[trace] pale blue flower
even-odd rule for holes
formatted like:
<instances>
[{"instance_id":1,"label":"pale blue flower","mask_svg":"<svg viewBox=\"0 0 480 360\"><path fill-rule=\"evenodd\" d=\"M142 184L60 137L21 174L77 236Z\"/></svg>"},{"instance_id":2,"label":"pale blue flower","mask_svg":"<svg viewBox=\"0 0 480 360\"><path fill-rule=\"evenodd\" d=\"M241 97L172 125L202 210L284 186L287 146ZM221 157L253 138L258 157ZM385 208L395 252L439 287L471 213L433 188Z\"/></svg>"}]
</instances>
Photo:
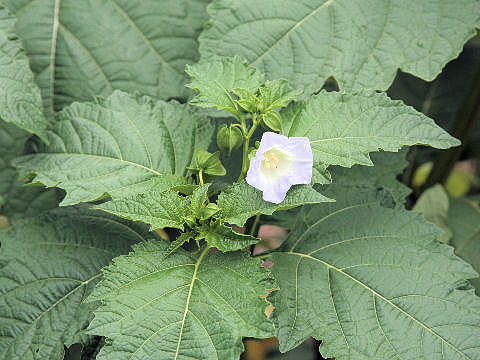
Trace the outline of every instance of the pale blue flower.
<instances>
[{"instance_id":1,"label":"pale blue flower","mask_svg":"<svg viewBox=\"0 0 480 360\"><path fill-rule=\"evenodd\" d=\"M275 203L281 203L284 199L290 187L296 184L307 184L311 183L313 163L313 155L309 139L305 137L293 137L289 138L285 136L271 132L266 132L263 135L258 149L254 158L251 160L246 179L247 183L263 192L263 200Z\"/></svg>"}]
</instances>

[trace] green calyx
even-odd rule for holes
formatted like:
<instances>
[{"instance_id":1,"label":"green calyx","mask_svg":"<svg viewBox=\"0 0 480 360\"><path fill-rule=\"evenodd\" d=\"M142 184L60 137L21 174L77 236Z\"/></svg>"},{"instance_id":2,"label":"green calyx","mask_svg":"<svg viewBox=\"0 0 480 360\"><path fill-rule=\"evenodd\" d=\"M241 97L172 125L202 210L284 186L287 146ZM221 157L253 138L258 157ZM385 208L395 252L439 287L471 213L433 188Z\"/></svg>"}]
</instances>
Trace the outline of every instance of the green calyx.
<instances>
[{"instance_id":1,"label":"green calyx","mask_svg":"<svg viewBox=\"0 0 480 360\"><path fill-rule=\"evenodd\" d=\"M219 129L217 133L217 144L220 150L227 153L231 155L232 151L238 149L242 144L243 140L243 136L242 132L238 127L230 125L222 125Z\"/></svg>"}]
</instances>

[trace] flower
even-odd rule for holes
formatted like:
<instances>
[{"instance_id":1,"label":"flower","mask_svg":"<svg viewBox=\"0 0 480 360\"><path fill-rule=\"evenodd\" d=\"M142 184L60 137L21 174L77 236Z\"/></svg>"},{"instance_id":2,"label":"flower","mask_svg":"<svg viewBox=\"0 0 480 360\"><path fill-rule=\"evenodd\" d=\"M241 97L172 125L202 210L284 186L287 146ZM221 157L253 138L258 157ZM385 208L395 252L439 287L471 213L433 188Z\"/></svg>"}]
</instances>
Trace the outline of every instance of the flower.
<instances>
[{"instance_id":1,"label":"flower","mask_svg":"<svg viewBox=\"0 0 480 360\"><path fill-rule=\"evenodd\" d=\"M313 155L309 139L305 137L293 137L289 138L285 136L271 132L265 132L262 137L260 144L255 156L251 161L246 180L248 184L262 191L264 200L274 203L281 203L284 199L290 187L296 184L307 184L311 183L313 163Z\"/></svg>"}]
</instances>

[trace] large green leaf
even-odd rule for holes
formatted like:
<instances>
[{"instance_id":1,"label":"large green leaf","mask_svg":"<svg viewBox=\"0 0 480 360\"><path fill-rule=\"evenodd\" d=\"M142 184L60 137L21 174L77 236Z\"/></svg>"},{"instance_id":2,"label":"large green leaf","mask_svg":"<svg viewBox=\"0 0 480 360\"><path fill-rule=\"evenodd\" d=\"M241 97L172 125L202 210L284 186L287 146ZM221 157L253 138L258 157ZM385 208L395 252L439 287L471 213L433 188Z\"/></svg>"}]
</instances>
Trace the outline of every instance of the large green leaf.
<instances>
[{"instance_id":1,"label":"large green leaf","mask_svg":"<svg viewBox=\"0 0 480 360\"><path fill-rule=\"evenodd\" d=\"M155 241L138 244L130 255L116 258L113 265L104 269L104 279L97 285L90 299L103 301L103 306L95 311L95 317L89 328L90 333L107 336L107 343L98 356L97 360L111 360L212 359L232 360L238 359L243 349L241 338L247 336L261 338L272 336L273 326L264 313L266 302L261 298L271 286L268 281L268 274L258 260L250 258L244 251L226 254L203 251L195 255L181 249L160 262L169 243Z\"/></svg>"},{"instance_id":2,"label":"large green leaf","mask_svg":"<svg viewBox=\"0 0 480 360\"><path fill-rule=\"evenodd\" d=\"M282 203L276 204L262 200L262 192L249 185L244 181L233 185L224 191L219 195L217 203L220 208L219 218L231 224L243 226L250 217L261 214L270 215L279 210L285 210L307 204L335 201L324 196L308 185L296 185L289 190L285 199Z\"/></svg>"},{"instance_id":3,"label":"large green leaf","mask_svg":"<svg viewBox=\"0 0 480 360\"><path fill-rule=\"evenodd\" d=\"M52 130L48 132L51 145L41 149L38 154L28 155L19 159L16 164L24 173L33 172L37 174L36 180L48 186L58 186L66 190L67 194L62 204L67 205L97 199L107 194L117 198L140 193L152 186L152 179L171 174L184 175L192 160L194 149L208 147L212 136L213 128L208 119L190 106L160 101L155 102L147 97L138 97L117 91L106 100L95 103L76 103L60 112Z\"/></svg>"},{"instance_id":4,"label":"large green leaf","mask_svg":"<svg viewBox=\"0 0 480 360\"><path fill-rule=\"evenodd\" d=\"M448 225L452 232L451 244L455 247L455 253L471 264L476 271L480 272L480 198L477 196L463 199L450 199L450 205L448 215ZM478 293L480 294L480 279L471 279L472 284L476 287Z\"/></svg>"},{"instance_id":5,"label":"large green leaf","mask_svg":"<svg viewBox=\"0 0 480 360\"><path fill-rule=\"evenodd\" d=\"M107 97L115 88L131 92L136 91L165 100L172 97L186 97L184 66L188 63L194 63L199 59L196 38L206 18L205 8L209 0L81 0L6 0L2 3L17 16L15 31L23 40L34 73L41 89L46 113L51 114L74 101L87 101L100 94Z\"/></svg>"},{"instance_id":6,"label":"large green leaf","mask_svg":"<svg viewBox=\"0 0 480 360\"><path fill-rule=\"evenodd\" d=\"M408 163L406 159L407 150L405 149L397 153L385 152L372 153L371 156L374 166L370 167L358 165L354 165L351 169L338 166L330 168L333 178L332 182L340 186L357 186L369 188L374 187L380 190L386 191L392 198L396 205L403 206L406 198L412 190L405 185L397 180L397 176L402 173Z\"/></svg>"},{"instance_id":7,"label":"large green leaf","mask_svg":"<svg viewBox=\"0 0 480 360\"><path fill-rule=\"evenodd\" d=\"M0 360L57 360L63 358L64 345L85 341L86 336L83 332L93 316L92 312L99 303L82 303L101 276L100 269L109 263L113 257L127 252L132 244L146 239L146 232L138 227L132 227L117 219L99 212L65 208L40 217L17 222L9 231L0 232L0 262L5 265L0 269L0 349Z\"/></svg>"},{"instance_id":8,"label":"large green leaf","mask_svg":"<svg viewBox=\"0 0 480 360\"><path fill-rule=\"evenodd\" d=\"M373 189L377 192L376 196L383 206L392 207L404 207L405 201L407 196L411 191L409 188L397 180L397 176L403 171L407 164L405 157L407 152L406 149L398 153L382 152L374 153L371 155L374 166L366 167L368 166L355 165L351 168L347 168L336 166L330 168L332 173L333 180L332 181L335 186L345 188L352 188L356 191L364 189ZM265 223L270 223L290 229L294 226L301 208L296 208L291 210L274 213L271 217L264 219Z\"/></svg>"},{"instance_id":9,"label":"large green leaf","mask_svg":"<svg viewBox=\"0 0 480 360\"><path fill-rule=\"evenodd\" d=\"M216 55L227 56L238 55L265 73L269 79L286 78L296 86L304 86L309 94L321 88L327 77L335 76L341 88L371 88L385 91L393 80L398 68L428 80L433 80L448 61L458 56L465 42L475 35L475 25L479 25L480 2L476 0L435 0L431 1L403 0L281 0L277 1L263 0L215 0L208 9L212 24L200 37L200 51L204 60Z\"/></svg>"},{"instance_id":10,"label":"large green leaf","mask_svg":"<svg viewBox=\"0 0 480 360\"><path fill-rule=\"evenodd\" d=\"M293 109L287 109L283 117L284 133L289 136L309 137L315 160L326 165L338 165L349 167L355 164L372 165L368 153L382 149L386 151L397 151L405 145L422 144L444 149L461 144L427 117L399 101L390 100L384 93L368 92L363 91L349 93L327 92L323 91L303 103L291 105Z\"/></svg>"},{"instance_id":11,"label":"large green leaf","mask_svg":"<svg viewBox=\"0 0 480 360\"><path fill-rule=\"evenodd\" d=\"M22 128L41 137L44 140L46 140L46 120L43 114L42 100L40 90L34 80L34 76L29 66L27 57L22 47L20 40L12 34L15 18L12 16L0 5L0 111L0 117L7 122L13 123Z\"/></svg>"},{"instance_id":12,"label":"large green leaf","mask_svg":"<svg viewBox=\"0 0 480 360\"><path fill-rule=\"evenodd\" d=\"M390 209L378 205L376 190L332 186L326 194L337 199L337 203L321 204L303 208L288 238L280 250L272 254L272 271L281 288L273 297L281 351L286 351L296 346L306 338L312 336L323 341L320 350L324 357L334 357L338 360L415 359L463 360L480 358L480 299L474 295L473 289L463 290L466 279L478 276L471 267L453 254L452 248L436 241L439 230L416 213L400 209Z\"/></svg>"}]
</instances>

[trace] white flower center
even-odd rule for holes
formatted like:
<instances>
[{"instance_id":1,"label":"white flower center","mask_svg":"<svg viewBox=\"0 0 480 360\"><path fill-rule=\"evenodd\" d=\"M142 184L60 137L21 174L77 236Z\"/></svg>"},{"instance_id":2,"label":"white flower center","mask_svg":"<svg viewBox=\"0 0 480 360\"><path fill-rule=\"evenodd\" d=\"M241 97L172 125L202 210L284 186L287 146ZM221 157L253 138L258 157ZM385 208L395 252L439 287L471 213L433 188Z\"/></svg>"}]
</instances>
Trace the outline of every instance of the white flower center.
<instances>
[{"instance_id":1,"label":"white flower center","mask_svg":"<svg viewBox=\"0 0 480 360\"><path fill-rule=\"evenodd\" d=\"M263 159L261 163L260 173L268 180L274 181L280 177L286 175L291 166L291 161L289 156L285 153L277 148L274 147L268 150L263 153Z\"/></svg>"}]
</instances>

